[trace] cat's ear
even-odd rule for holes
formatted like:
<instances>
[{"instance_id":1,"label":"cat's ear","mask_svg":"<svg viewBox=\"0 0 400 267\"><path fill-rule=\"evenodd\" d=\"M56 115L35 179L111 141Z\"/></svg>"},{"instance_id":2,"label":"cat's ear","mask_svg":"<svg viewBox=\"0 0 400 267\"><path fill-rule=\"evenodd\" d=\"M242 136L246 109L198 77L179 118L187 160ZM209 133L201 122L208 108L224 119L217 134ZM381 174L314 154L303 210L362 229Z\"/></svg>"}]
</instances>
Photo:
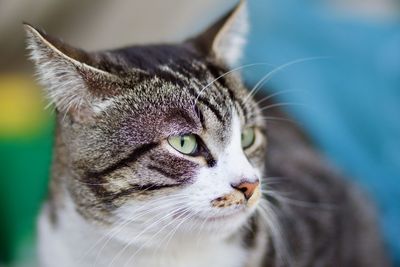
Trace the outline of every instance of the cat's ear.
<instances>
[{"instance_id":1,"label":"cat's ear","mask_svg":"<svg viewBox=\"0 0 400 267\"><path fill-rule=\"evenodd\" d=\"M223 61L231 67L235 66L241 58L246 40L246 35L248 31L247 8L246 0L241 0L238 4L220 19L195 38L191 39L202 52L215 57Z\"/></svg>"},{"instance_id":2,"label":"cat's ear","mask_svg":"<svg viewBox=\"0 0 400 267\"><path fill-rule=\"evenodd\" d=\"M79 49L75 48L60 41L29 25L24 23L24 27L27 35L27 39L28 47L32 61L35 63L39 80L45 88L47 96L60 112L72 112L82 110L86 112L95 110L102 102L110 90L109 85L118 78L114 75L96 66L99 65L94 56Z\"/></svg>"}]
</instances>

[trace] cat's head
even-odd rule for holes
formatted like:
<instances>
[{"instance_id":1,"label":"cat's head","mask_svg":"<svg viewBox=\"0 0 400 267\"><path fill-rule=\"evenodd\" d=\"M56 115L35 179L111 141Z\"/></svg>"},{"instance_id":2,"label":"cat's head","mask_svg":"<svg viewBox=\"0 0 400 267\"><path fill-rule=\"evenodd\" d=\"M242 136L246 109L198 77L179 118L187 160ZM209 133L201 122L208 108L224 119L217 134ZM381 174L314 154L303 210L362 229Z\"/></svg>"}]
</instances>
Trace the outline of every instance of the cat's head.
<instances>
[{"instance_id":1,"label":"cat's head","mask_svg":"<svg viewBox=\"0 0 400 267\"><path fill-rule=\"evenodd\" d=\"M238 6L197 37L179 44L135 46L114 50L89 53L72 47L26 24L31 56L37 67L37 72L50 100L55 105L57 116L56 171L78 211L89 223L93 222L112 227L122 222L132 221L123 227L120 237L130 239L135 236L131 231L143 231L143 237L160 232L161 237L175 228L178 236L201 232L203 237L218 237L230 235L243 226L254 211L260 198L260 188L266 143L265 130L259 108L234 72L229 72L228 66L237 60L244 43L243 31L246 27L244 2Z\"/></svg>"}]
</instances>

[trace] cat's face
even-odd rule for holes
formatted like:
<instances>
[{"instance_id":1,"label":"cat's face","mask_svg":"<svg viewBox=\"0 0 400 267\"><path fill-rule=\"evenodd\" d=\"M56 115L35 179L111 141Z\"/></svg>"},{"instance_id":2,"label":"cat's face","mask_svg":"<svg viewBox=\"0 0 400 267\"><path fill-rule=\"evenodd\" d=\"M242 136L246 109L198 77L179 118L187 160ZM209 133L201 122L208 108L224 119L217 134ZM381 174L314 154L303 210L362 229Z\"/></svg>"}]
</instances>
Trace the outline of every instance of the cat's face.
<instances>
[{"instance_id":1,"label":"cat's face","mask_svg":"<svg viewBox=\"0 0 400 267\"><path fill-rule=\"evenodd\" d=\"M124 232L123 236L129 239L144 230L143 238L147 238L164 227L165 232L169 232L180 224L178 233L190 234L198 229L202 224L202 232L225 235L237 230L254 210L260 198L260 181L262 173L265 142L264 130L258 109L251 99L245 100L248 94L237 79L224 77L210 84L214 80L226 71L212 63L184 55L191 64L186 66L186 72L180 72L178 67L174 67L174 59L170 59L168 65L157 69L156 77L150 76L147 81L142 80L142 89L132 87L127 94L122 96L99 112L101 119L95 122L95 129L91 131L89 127L79 132L83 136L86 152L79 155L91 155L88 159L79 159L88 167L87 161L93 161L93 155L100 155L92 162L96 167L86 168L92 177L89 181L106 183L102 186L107 193L101 192L99 199L107 194L118 208L113 211L113 215L120 219L126 220L133 219L132 230L137 234L131 235ZM75 148L82 151L82 143ZM97 153L92 148L100 148ZM215 73L209 72L212 67ZM93 141L93 135L98 137ZM99 188L96 184L94 191ZM160 232L159 236L166 236ZM196 68L198 73L194 75Z\"/></svg>"},{"instance_id":2,"label":"cat's face","mask_svg":"<svg viewBox=\"0 0 400 267\"><path fill-rule=\"evenodd\" d=\"M228 35L239 16L240 7L196 39L177 45L157 45L136 47L96 53L87 53L67 46L28 26L32 56L37 64L39 73L58 112L58 153L62 154L63 175L68 193L79 211L89 222L100 223L104 228L121 229L114 235L129 242L155 242L162 237L168 239L168 234L179 236L197 235L201 237L226 237L243 226L259 202L266 144L265 130L260 110L238 78L226 68L224 63L235 56L237 44L229 51Z\"/></svg>"}]
</instances>

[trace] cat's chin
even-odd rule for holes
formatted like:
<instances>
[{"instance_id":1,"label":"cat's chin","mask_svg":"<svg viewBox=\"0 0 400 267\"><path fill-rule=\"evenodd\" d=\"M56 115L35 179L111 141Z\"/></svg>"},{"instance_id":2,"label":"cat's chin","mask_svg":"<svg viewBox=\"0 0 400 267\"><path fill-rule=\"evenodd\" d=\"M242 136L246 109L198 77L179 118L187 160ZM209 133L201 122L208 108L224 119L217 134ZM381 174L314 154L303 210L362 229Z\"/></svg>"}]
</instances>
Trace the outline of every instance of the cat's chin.
<instances>
[{"instance_id":1,"label":"cat's chin","mask_svg":"<svg viewBox=\"0 0 400 267\"><path fill-rule=\"evenodd\" d=\"M199 212L187 213L183 217L179 212L157 224L153 222L145 224L141 223L123 227L116 226L115 228L121 230L113 237L125 243L134 245L141 244L145 247L150 248L156 246L160 246L161 243L183 243L188 240L197 240L201 243L204 242L222 240L228 238L238 232L244 226L248 223L249 219L255 212L255 207L240 207L215 213L204 211L200 213Z\"/></svg>"},{"instance_id":2,"label":"cat's chin","mask_svg":"<svg viewBox=\"0 0 400 267\"><path fill-rule=\"evenodd\" d=\"M192 228L198 230L193 233L200 232L201 238L208 238L215 239L224 238L230 236L236 232L241 228L248 223L249 218L254 214L254 209L243 208L234 210L228 213L217 214L213 215L196 215L192 217L191 222L195 227ZM189 231L188 235L193 235Z\"/></svg>"},{"instance_id":3,"label":"cat's chin","mask_svg":"<svg viewBox=\"0 0 400 267\"><path fill-rule=\"evenodd\" d=\"M241 216L243 216L244 211L236 211L231 214L211 216L203 217L198 216L194 216L194 220L195 219L201 222L209 223L222 222L224 223L231 220L236 220Z\"/></svg>"},{"instance_id":4,"label":"cat's chin","mask_svg":"<svg viewBox=\"0 0 400 267\"><path fill-rule=\"evenodd\" d=\"M238 209L231 211L233 212L218 214L205 216L203 215L195 215L193 216L193 220L197 221L197 223L208 224L214 224L223 223L221 224L230 223L238 223L244 220L246 220L249 215L249 212L244 208L240 208L242 209Z\"/></svg>"},{"instance_id":5,"label":"cat's chin","mask_svg":"<svg viewBox=\"0 0 400 267\"><path fill-rule=\"evenodd\" d=\"M176 243L183 243L189 240L195 240L200 243L214 241L223 240L232 236L239 232L248 222L250 217L255 213L245 208L239 209L232 212L220 215L207 216L195 215L184 222L185 226L174 233Z\"/></svg>"}]
</instances>

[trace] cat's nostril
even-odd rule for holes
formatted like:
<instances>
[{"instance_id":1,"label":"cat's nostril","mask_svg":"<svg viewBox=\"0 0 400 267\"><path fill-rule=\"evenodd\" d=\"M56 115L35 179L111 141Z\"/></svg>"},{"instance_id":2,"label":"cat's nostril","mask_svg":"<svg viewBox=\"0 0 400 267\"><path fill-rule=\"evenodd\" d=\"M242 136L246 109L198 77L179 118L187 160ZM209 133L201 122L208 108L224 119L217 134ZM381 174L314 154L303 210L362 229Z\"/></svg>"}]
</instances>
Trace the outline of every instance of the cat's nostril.
<instances>
[{"instance_id":1,"label":"cat's nostril","mask_svg":"<svg viewBox=\"0 0 400 267\"><path fill-rule=\"evenodd\" d=\"M254 193L256 189L259 184L259 180L257 179L256 181L252 182L248 181L248 180L240 182L239 184L231 184L232 187L241 192L242 192L247 200L251 198L251 197Z\"/></svg>"}]
</instances>

